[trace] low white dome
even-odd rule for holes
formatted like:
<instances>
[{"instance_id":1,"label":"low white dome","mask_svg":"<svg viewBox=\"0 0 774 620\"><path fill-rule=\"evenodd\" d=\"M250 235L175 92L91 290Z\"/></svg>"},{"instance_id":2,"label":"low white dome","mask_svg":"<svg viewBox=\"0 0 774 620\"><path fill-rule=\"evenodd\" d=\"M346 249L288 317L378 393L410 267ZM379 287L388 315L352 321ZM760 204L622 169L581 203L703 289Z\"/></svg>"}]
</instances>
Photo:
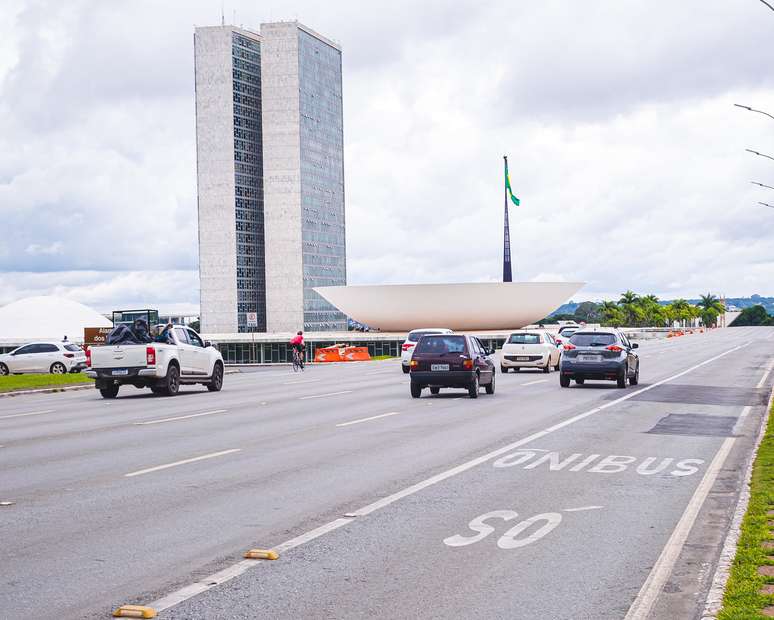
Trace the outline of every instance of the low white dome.
<instances>
[{"instance_id":1,"label":"low white dome","mask_svg":"<svg viewBox=\"0 0 774 620\"><path fill-rule=\"evenodd\" d=\"M0 342L17 342L37 340L61 340L65 335L70 341L83 342L84 327L112 327L112 322L94 310L78 302L64 298L52 296L35 296L16 301L0 308Z\"/></svg>"}]
</instances>

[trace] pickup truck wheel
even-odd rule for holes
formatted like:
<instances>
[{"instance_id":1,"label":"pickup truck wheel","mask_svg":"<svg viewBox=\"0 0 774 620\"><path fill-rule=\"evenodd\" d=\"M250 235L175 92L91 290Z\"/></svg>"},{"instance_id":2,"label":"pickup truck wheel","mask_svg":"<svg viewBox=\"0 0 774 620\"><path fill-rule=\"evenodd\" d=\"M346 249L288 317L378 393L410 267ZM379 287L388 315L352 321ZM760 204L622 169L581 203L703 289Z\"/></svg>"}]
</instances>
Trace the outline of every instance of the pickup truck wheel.
<instances>
[{"instance_id":1,"label":"pickup truck wheel","mask_svg":"<svg viewBox=\"0 0 774 620\"><path fill-rule=\"evenodd\" d=\"M100 388L100 392L103 398L108 399L112 399L116 398L119 391L120 386L117 384L112 384L107 387Z\"/></svg>"},{"instance_id":2,"label":"pickup truck wheel","mask_svg":"<svg viewBox=\"0 0 774 620\"><path fill-rule=\"evenodd\" d=\"M163 387L151 386L150 388L152 393L156 395L162 395L166 393Z\"/></svg>"},{"instance_id":3,"label":"pickup truck wheel","mask_svg":"<svg viewBox=\"0 0 774 620\"><path fill-rule=\"evenodd\" d=\"M174 364L170 364L167 371L164 388L164 393L168 396L173 396L178 393L180 385L180 376L178 367Z\"/></svg>"},{"instance_id":4,"label":"pickup truck wheel","mask_svg":"<svg viewBox=\"0 0 774 620\"><path fill-rule=\"evenodd\" d=\"M213 371L212 378L210 383L206 384L208 390L212 392L216 392L221 390L223 383L224 370L223 366L220 362L216 362Z\"/></svg>"}]
</instances>

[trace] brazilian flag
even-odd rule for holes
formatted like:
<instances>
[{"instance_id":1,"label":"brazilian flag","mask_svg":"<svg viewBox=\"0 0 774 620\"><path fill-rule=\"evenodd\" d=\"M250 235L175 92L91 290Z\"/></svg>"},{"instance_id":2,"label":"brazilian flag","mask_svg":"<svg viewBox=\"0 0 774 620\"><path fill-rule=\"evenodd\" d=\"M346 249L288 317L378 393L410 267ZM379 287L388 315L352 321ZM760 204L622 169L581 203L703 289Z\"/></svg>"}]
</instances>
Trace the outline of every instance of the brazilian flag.
<instances>
[{"instance_id":1,"label":"brazilian flag","mask_svg":"<svg viewBox=\"0 0 774 620\"><path fill-rule=\"evenodd\" d=\"M512 202L515 206L519 206L520 202L519 198L514 195L512 191L509 175L507 159L505 159L505 187L507 194L510 198Z\"/></svg>"}]
</instances>

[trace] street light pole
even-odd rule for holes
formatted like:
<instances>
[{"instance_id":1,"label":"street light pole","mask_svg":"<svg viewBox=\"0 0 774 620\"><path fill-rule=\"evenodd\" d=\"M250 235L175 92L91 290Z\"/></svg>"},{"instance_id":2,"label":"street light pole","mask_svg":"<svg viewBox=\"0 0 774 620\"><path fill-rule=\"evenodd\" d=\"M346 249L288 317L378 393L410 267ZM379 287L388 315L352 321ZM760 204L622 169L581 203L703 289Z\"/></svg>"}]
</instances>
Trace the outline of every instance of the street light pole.
<instances>
[{"instance_id":1,"label":"street light pole","mask_svg":"<svg viewBox=\"0 0 774 620\"><path fill-rule=\"evenodd\" d=\"M767 155L751 149L745 149L746 151L759 156L768 158L769 159L774 160L774 157Z\"/></svg>"},{"instance_id":2,"label":"street light pole","mask_svg":"<svg viewBox=\"0 0 774 620\"><path fill-rule=\"evenodd\" d=\"M734 106L739 107L746 110L757 113L762 114L771 118L774 119L774 115L771 114L767 112L760 110L754 109L748 106L739 104L733 104Z\"/></svg>"},{"instance_id":3,"label":"street light pole","mask_svg":"<svg viewBox=\"0 0 774 620\"><path fill-rule=\"evenodd\" d=\"M767 203L761 202L757 203L759 204L774 209L774 206Z\"/></svg>"},{"instance_id":4,"label":"street light pole","mask_svg":"<svg viewBox=\"0 0 774 620\"><path fill-rule=\"evenodd\" d=\"M774 187L767 185L754 181L750 181L751 183L761 187L770 189L774 190Z\"/></svg>"}]
</instances>

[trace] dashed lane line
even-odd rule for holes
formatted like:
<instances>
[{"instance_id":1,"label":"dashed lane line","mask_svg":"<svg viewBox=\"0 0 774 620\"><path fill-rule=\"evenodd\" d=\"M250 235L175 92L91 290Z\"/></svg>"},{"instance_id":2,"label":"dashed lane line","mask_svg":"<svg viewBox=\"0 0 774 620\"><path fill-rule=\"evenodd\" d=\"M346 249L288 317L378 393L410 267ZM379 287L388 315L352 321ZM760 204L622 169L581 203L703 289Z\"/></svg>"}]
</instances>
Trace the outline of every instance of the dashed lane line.
<instances>
[{"instance_id":1,"label":"dashed lane line","mask_svg":"<svg viewBox=\"0 0 774 620\"><path fill-rule=\"evenodd\" d=\"M326 397L347 394L352 393L352 390L346 390L342 391L330 393L315 395L300 397L299 400L306 400Z\"/></svg>"},{"instance_id":2,"label":"dashed lane line","mask_svg":"<svg viewBox=\"0 0 774 620\"><path fill-rule=\"evenodd\" d=\"M672 381L747 346L750 342L745 342L666 378L644 387L552 426L454 467L390 495L337 519L287 541L272 548L281 554L348 524L354 520L368 515L397 501L498 457L526 444L536 440L645 392ZM242 560L234 565L182 588L148 605L159 611L163 611L240 575L262 562L258 560ZM710 467L709 472L721 454L719 451Z\"/></svg>"},{"instance_id":3,"label":"dashed lane line","mask_svg":"<svg viewBox=\"0 0 774 620\"><path fill-rule=\"evenodd\" d=\"M241 451L241 449L230 449L183 460L153 467L124 474L124 477L133 477L150 473L178 466L199 461L234 453Z\"/></svg>"},{"instance_id":4,"label":"dashed lane line","mask_svg":"<svg viewBox=\"0 0 774 620\"><path fill-rule=\"evenodd\" d=\"M281 385L297 385L310 383L317 382L321 381L320 377L315 379L309 379L293 381L285 382Z\"/></svg>"},{"instance_id":5,"label":"dashed lane line","mask_svg":"<svg viewBox=\"0 0 774 620\"><path fill-rule=\"evenodd\" d=\"M52 413L56 410L41 410L43 411L38 411L23 413L0 416L0 420L5 419L17 418L22 417L42 415L45 414Z\"/></svg>"},{"instance_id":6,"label":"dashed lane line","mask_svg":"<svg viewBox=\"0 0 774 620\"><path fill-rule=\"evenodd\" d=\"M369 421L387 417L392 416L399 415L403 412L391 412L368 417L350 421L344 423L336 424L336 427L345 427Z\"/></svg>"},{"instance_id":7,"label":"dashed lane line","mask_svg":"<svg viewBox=\"0 0 774 620\"><path fill-rule=\"evenodd\" d=\"M175 421L218 414L222 414L228 412L224 408L219 410L216 410L192 414L147 421L135 422L134 425L151 425Z\"/></svg>"},{"instance_id":8,"label":"dashed lane line","mask_svg":"<svg viewBox=\"0 0 774 620\"><path fill-rule=\"evenodd\" d=\"M539 384L548 382L548 379L540 379L542 380L537 380L521 384L523 388L524 387Z\"/></svg>"}]
</instances>

